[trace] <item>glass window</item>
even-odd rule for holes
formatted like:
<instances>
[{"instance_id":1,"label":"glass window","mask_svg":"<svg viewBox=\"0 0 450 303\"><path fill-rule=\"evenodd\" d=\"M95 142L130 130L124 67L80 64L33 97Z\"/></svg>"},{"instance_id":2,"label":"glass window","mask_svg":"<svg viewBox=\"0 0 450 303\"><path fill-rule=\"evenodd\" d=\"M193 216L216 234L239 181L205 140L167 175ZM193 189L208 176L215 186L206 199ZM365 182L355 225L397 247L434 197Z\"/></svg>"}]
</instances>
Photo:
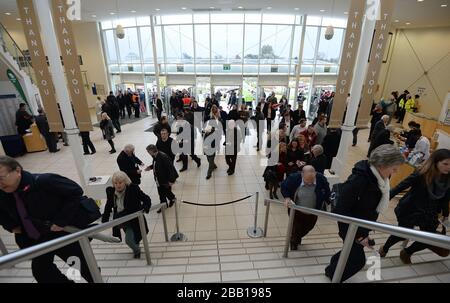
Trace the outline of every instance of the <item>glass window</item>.
<instances>
[{"instance_id":1,"label":"glass window","mask_svg":"<svg viewBox=\"0 0 450 303\"><path fill-rule=\"evenodd\" d=\"M263 23L276 24L294 24L295 20L295 15L277 14L263 14Z\"/></svg>"},{"instance_id":2,"label":"glass window","mask_svg":"<svg viewBox=\"0 0 450 303\"><path fill-rule=\"evenodd\" d=\"M318 16L309 16L308 14L307 19L306 25L313 25L320 26L322 23L322 17Z\"/></svg>"},{"instance_id":3,"label":"glass window","mask_svg":"<svg viewBox=\"0 0 450 303\"><path fill-rule=\"evenodd\" d=\"M117 27L117 25L121 25L123 27L136 27L136 19L134 18L129 18L125 19L113 20L113 27Z\"/></svg>"},{"instance_id":4,"label":"glass window","mask_svg":"<svg viewBox=\"0 0 450 303\"><path fill-rule=\"evenodd\" d=\"M243 25L211 25L211 35L212 39L211 43L212 51L212 63L242 63L242 47Z\"/></svg>"},{"instance_id":5,"label":"glass window","mask_svg":"<svg viewBox=\"0 0 450 303\"><path fill-rule=\"evenodd\" d=\"M167 61L175 63L179 62L186 63L193 63L193 38L192 25L173 25L169 26L165 26L164 29L165 34L166 56Z\"/></svg>"},{"instance_id":6,"label":"glass window","mask_svg":"<svg viewBox=\"0 0 450 303\"><path fill-rule=\"evenodd\" d=\"M150 18L149 16L146 16L142 17L138 17L137 20L137 25L140 26L150 25Z\"/></svg>"},{"instance_id":7,"label":"glass window","mask_svg":"<svg viewBox=\"0 0 450 303\"><path fill-rule=\"evenodd\" d=\"M326 27L322 27L320 37L320 41L319 48L317 56L317 62L318 64L326 62L331 63L339 64L343 38L344 33L344 29L338 28L334 28L334 37L330 40L326 40L325 35Z\"/></svg>"},{"instance_id":8,"label":"glass window","mask_svg":"<svg viewBox=\"0 0 450 303\"><path fill-rule=\"evenodd\" d=\"M245 23L261 23L261 14L259 13L246 13L245 16Z\"/></svg>"},{"instance_id":9,"label":"glass window","mask_svg":"<svg viewBox=\"0 0 450 303\"><path fill-rule=\"evenodd\" d=\"M342 28L346 28L347 26L347 19L345 18L326 18L324 17L322 22L322 26L327 26L331 25L334 27Z\"/></svg>"},{"instance_id":10,"label":"glass window","mask_svg":"<svg viewBox=\"0 0 450 303\"><path fill-rule=\"evenodd\" d=\"M289 57L291 44L292 26L286 25L263 25L262 35L261 42L261 63L269 64L274 63L278 63L285 64L289 63Z\"/></svg>"},{"instance_id":11,"label":"glass window","mask_svg":"<svg viewBox=\"0 0 450 303\"><path fill-rule=\"evenodd\" d=\"M195 46L196 56L197 72L209 73L210 55L210 30L209 25L195 25Z\"/></svg>"},{"instance_id":12,"label":"glass window","mask_svg":"<svg viewBox=\"0 0 450 303\"><path fill-rule=\"evenodd\" d=\"M163 43L164 43L162 36L162 27L160 26L155 26L155 38L156 48L157 58L158 62L164 62L164 47Z\"/></svg>"},{"instance_id":13,"label":"glass window","mask_svg":"<svg viewBox=\"0 0 450 303\"><path fill-rule=\"evenodd\" d=\"M142 47L142 52L144 63L153 62L153 52L152 43L151 28L149 27L140 27L140 31Z\"/></svg>"},{"instance_id":14,"label":"glass window","mask_svg":"<svg viewBox=\"0 0 450 303\"><path fill-rule=\"evenodd\" d=\"M118 39L119 52L120 56L120 61L123 63L138 63L141 61L138 42L137 32L137 28L124 28L125 34L124 39Z\"/></svg>"},{"instance_id":15,"label":"glass window","mask_svg":"<svg viewBox=\"0 0 450 303\"><path fill-rule=\"evenodd\" d=\"M245 31L244 54L244 64L258 64L259 60L260 40L260 25L251 25L245 24Z\"/></svg>"},{"instance_id":16,"label":"glass window","mask_svg":"<svg viewBox=\"0 0 450 303\"><path fill-rule=\"evenodd\" d=\"M317 39L318 31L318 27L314 27L308 26L306 28L305 34L304 45L302 62L305 63L312 63L314 62L314 58Z\"/></svg>"},{"instance_id":17,"label":"glass window","mask_svg":"<svg viewBox=\"0 0 450 303\"><path fill-rule=\"evenodd\" d=\"M105 21L101 22L101 28L104 29L109 29L113 28L112 23L111 21Z\"/></svg>"},{"instance_id":18,"label":"glass window","mask_svg":"<svg viewBox=\"0 0 450 303\"><path fill-rule=\"evenodd\" d=\"M195 14L194 17L194 23L209 23L209 15L210 17L209 13L202 13L198 14Z\"/></svg>"},{"instance_id":19,"label":"glass window","mask_svg":"<svg viewBox=\"0 0 450 303\"><path fill-rule=\"evenodd\" d=\"M115 40L114 42L115 36L115 31L113 30L106 30L104 33L106 48L107 55L107 59L108 63L118 63L118 60L116 51Z\"/></svg>"},{"instance_id":20,"label":"glass window","mask_svg":"<svg viewBox=\"0 0 450 303\"><path fill-rule=\"evenodd\" d=\"M292 49L292 62L293 64L297 64L298 62L298 56L300 51L301 37L302 31L302 27L300 26L296 26L295 28L294 39Z\"/></svg>"},{"instance_id":21,"label":"glass window","mask_svg":"<svg viewBox=\"0 0 450 303\"><path fill-rule=\"evenodd\" d=\"M186 14L184 15L169 15L161 16L161 20L162 24L187 24L192 23L192 15L190 14Z\"/></svg>"},{"instance_id":22,"label":"glass window","mask_svg":"<svg viewBox=\"0 0 450 303\"><path fill-rule=\"evenodd\" d=\"M211 23L243 23L244 21L244 14L240 13L235 14L219 13L214 13L212 14L211 15Z\"/></svg>"}]
</instances>

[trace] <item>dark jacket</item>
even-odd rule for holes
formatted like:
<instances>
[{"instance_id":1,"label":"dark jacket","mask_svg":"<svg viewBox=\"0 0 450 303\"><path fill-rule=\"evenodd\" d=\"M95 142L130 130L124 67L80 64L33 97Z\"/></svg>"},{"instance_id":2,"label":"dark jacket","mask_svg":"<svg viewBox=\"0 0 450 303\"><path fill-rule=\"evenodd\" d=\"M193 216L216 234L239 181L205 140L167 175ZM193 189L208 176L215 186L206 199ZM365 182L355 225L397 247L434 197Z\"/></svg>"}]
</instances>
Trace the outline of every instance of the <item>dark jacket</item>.
<instances>
[{"instance_id":1,"label":"dark jacket","mask_svg":"<svg viewBox=\"0 0 450 303\"><path fill-rule=\"evenodd\" d=\"M35 122L40 132L43 136L48 136L50 133L49 125L48 122L47 117L44 115L39 115L35 117Z\"/></svg>"},{"instance_id":2,"label":"dark jacket","mask_svg":"<svg viewBox=\"0 0 450 303\"><path fill-rule=\"evenodd\" d=\"M139 185L141 182L141 175L142 174L138 173L139 168L139 165L143 165L143 162L133 154L132 156L128 156L124 151L122 151L117 158L117 163L119 167L120 170L126 173L129 178L131 179L132 183Z\"/></svg>"},{"instance_id":3,"label":"dark jacket","mask_svg":"<svg viewBox=\"0 0 450 303\"><path fill-rule=\"evenodd\" d=\"M300 124L299 123L301 119L306 119L306 112L303 110L298 110L298 109L293 112L292 118L294 122L294 125Z\"/></svg>"},{"instance_id":4,"label":"dark jacket","mask_svg":"<svg viewBox=\"0 0 450 303\"><path fill-rule=\"evenodd\" d=\"M276 116L276 113L277 109L273 107L274 104L275 106L276 102L272 103L273 102L266 102L263 107L263 109L262 111L267 120L268 119L274 120ZM270 117L268 116L269 112L269 106L272 106L272 108Z\"/></svg>"},{"instance_id":5,"label":"dark jacket","mask_svg":"<svg viewBox=\"0 0 450 303\"><path fill-rule=\"evenodd\" d=\"M154 159L152 166L154 172L155 178L158 182L160 186L166 186L170 183L174 183L178 177L178 174L173 164L173 161L163 152L159 151Z\"/></svg>"},{"instance_id":6,"label":"dark jacket","mask_svg":"<svg viewBox=\"0 0 450 303\"><path fill-rule=\"evenodd\" d=\"M312 157L310 161L309 160L309 165L311 165L315 168L316 172L318 172L322 174L324 173L325 169L327 169L327 158L325 154L322 154L317 157Z\"/></svg>"},{"instance_id":7,"label":"dark jacket","mask_svg":"<svg viewBox=\"0 0 450 303\"><path fill-rule=\"evenodd\" d=\"M106 104L108 104L110 113L107 114L111 117L109 118L116 120L120 118L120 109L118 101L114 95L109 95L107 98Z\"/></svg>"},{"instance_id":8,"label":"dark jacket","mask_svg":"<svg viewBox=\"0 0 450 303\"><path fill-rule=\"evenodd\" d=\"M378 134L371 142L370 147L368 153L368 157L369 157L372 151L378 147L382 145L389 144L393 144L395 143L391 140L390 139L390 131L386 129L382 129Z\"/></svg>"},{"instance_id":9,"label":"dark jacket","mask_svg":"<svg viewBox=\"0 0 450 303\"><path fill-rule=\"evenodd\" d=\"M386 128L384 121L380 120L377 122L376 123L372 133L371 140L374 140L380 132Z\"/></svg>"},{"instance_id":10,"label":"dark jacket","mask_svg":"<svg viewBox=\"0 0 450 303\"><path fill-rule=\"evenodd\" d=\"M156 106L157 110L161 111L162 113L163 109L163 104L160 98L159 97L156 101Z\"/></svg>"},{"instance_id":11,"label":"dark jacket","mask_svg":"<svg viewBox=\"0 0 450 303\"><path fill-rule=\"evenodd\" d=\"M438 219L438 214L442 212L445 217L449 216L450 189L447 189L446 195L440 200L431 199L424 177L415 172L404 180L393 189L391 189L390 196L392 198L403 191L409 188L410 189L400 200L395 210L395 213L399 222L403 222L417 226L421 226L425 230L432 232L434 232L439 224Z\"/></svg>"},{"instance_id":12,"label":"dark jacket","mask_svg":"<svg viewBox=\"0 0 450 303\"><path fill-rule=\"evenodd\" d=\"M316 173L316 185L315 189L316 197L316 209L320 210L324 208L324 203L329 203L330 197L330 187L328 182L325 176L320 173ZM299 171L298 173L291 174L287 179L282 182L281 187L281 192L284 198L289 198L293 201L295 201L295 193L302 183L302 175Z\"/></svg>"},{"instance_id":13,"label":"dark jacket","mask_svg":"<svg viewBox=\"0 0 450 303\"><path fill-rule=\"evenodd\" d=\"M83 193L82 188L75 182L62 176L55 174L32 174L26 171L22 171L22 178L17 191L24 202L27 212L37 229L41 231L48 231L48 227L44 223L54 224L63 227L70 225L77 225L76 219L80 213L81 207L80 203ZM0 224L8 231L20 226L24 229L17 211L15 199L13 194L6 193L0 190Z\"/></svg>"},{"instance_id":14,"label":"dark jacket","mask_svg":"<svg viewBox=\"0 0 450 303\"><path fill-rule=\"evenodd\" d=\"M29 112L17 110L19 111L16 112L16 124L18 132L21 135L23 135L27 133L26 130L29 129L32 124L32 118L30 114L27 113Z\"/></svg>"},{"instance_id":15,"label":"dark jacket","mask_svg":"<svg viewBox=\"0 0 450 303\"><path fill-rule=\"evenodd\" d=\"M131 184L125 188L124 205L124 209L121 213L117 213L117 209L115 203L115 191L114 187L108 187L106 190L107 200L102 218L102 223L108 222L110 217L111 211L113 211L113 218L115 219L134 213L143 209L147 214L151 206L151 201L150 197L143 192L137 184ZM130 226L133 230L135 240L138 244L142 239L142 238L139 226L139 221L137 218L123 224L125 226ZM120 229L118 226L113 228L113 236L117 237L121 239ZM148 228L147 223L144 216L145 223L146 233L148 233Z\"/></svg>"},{"instance_id":16,"label":"dark jacket","mask_svg":"<svg viewBox=\"0 0 450 303\"><path fill-rule=\"evenodd\" d=\"M103 137L106 140L112 140L115 136L113 125L111 120L102 120L100 123L100 127L102 131Z\"/></svg>"},{"instance_id":17,"label":"dark jacket","mask_svg":"<svg viewBox=\"0 0 450 303\"><path fill-rule=\"evenodd\" d=\"M172 146L173 138L169 137L168 136L168 140L165 142L160 138L158 138L156 145L157 149L160 151L164 152L172 161L173 162L175 158L175 154L172 151Z\"/></svg>"},{"instance_id":18,"label":"dark jacket","mask_svg":"<svg viewBox=\"0 0 450 303\"><path fill-rule=\"evenodd\" d=\"M371 170L368 161L364 160L355 164L351 174L343 185L338 204L336 206L334 212L341 215L357 218L370 221L376 221L378 218L378 214L376 210L381 199L382 194L378 186L378 182ZM339 234L341 238L345 238L349 224L339 223ZM363 228L358 228L356 235L356 238L368 236L370 230Z\"/></svg>"}]
</instances>

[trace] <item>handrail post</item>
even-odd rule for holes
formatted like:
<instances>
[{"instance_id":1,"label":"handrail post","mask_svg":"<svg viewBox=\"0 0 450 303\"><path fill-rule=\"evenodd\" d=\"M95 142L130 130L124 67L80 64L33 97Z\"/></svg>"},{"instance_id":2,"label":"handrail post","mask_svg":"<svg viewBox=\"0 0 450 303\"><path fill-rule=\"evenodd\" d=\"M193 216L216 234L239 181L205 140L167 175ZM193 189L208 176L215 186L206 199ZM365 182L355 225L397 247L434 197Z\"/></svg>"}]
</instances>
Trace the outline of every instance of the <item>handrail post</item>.
<instances>
[{"instance_id":1,"label":"handrail post","mask_svg":"<svg viewBox=\"0 0 450 303\"><path fill-rule=\"evenodd\" d=\"M147 265L151 265L151 260L149 246L146 230L145 226L144 215L142 212L138 217L140 229L142 237L144 248L145 253L147 262Z\"/></svg>"},{"instance_id":2,"label":"handrail post","mask_svg":"<svg viewBox=\"0 0 450 303\"><path fill-rule=\"evenodd\" d=\"M0 237L0 251L2 254L3 255L7 255L8 253L8 251L4 243L1 239Z\"/></svg>"},{"instance_id":3,"label":"handrail post","mask_svg":"<svg viewBox=\"0 0 450 303\"><path fill-rule=\"evenodd\" d=\"M288 253L293 227L295 216L296 209L289 207L290 209L289 221L288 225L286 238L285 241L285 247L283 257L286 258L288 257Z\"/></svg>"},{"instance_id":4,"label":"handrail post","mask_svg":"<svg viewBox=\"0 0 450 303\"><path fill-rule=\"evenodd\" d=\"M266 201L265 200L266 211L265 216L264 231L264 235L262 236L267 237L268 225L269 215L270 211L270 207L271 203Z\"/></svg>"},{"instance_id":5,"label":"handrail post","mask_svg":"<svg viewBox=\"0 0 450 303\"><path fill-rule=\"evenodd\" d=\"M166 217L166 213L165 212L167 207L166 204L163 204L161 208L161 211L163 223L164 233L166 243L167 242L169 242L168 233Z\"/></svg>"},{"instance_id":6,"label":"handrail post","mask_svg":"<svg viewBox=\"0 0 450 303\"><path fill-rule=\"evenodd\" d=\"M343 273L348 260L348 257L352 248L355 238L356 233L358 228L356 224L350 224L348 229L347 232L338 262L332 279L332 283L340 283L342 278Z\"/></svg>"},{"instance_id":7,"label":"handrail post","mask_svg":"<svg viewBox=\"0 0 450 303\"><path fill-rule=\"evenodd\" d=\"M263 231L262 229L257 227L258 206L259 198L259 192L256 192L255 197L255 209L254 226L248 228L247 231L248 236L252 238L259 238L263 236Z\"/></svg>"},{"instance_id":8,"label":"handrail post","mask_svg":"<svg viewBox=\"0 0 450 303\"><path fill-rule=\"evenodd\" d=\"M172 242L181 241L187 241L187 237L182 233L180 233L179 229L179 225L178 206L178 202L179 201L175 200L175 210L176 228L176 232L173 236L172 234L171 240Z\"/></svg>"},{"instance_id":9,"label":"handrail post","mask_svg":"<svg viewBox=\"0 0 450 303\"><path fill-rule=\"evenodd\" d=\"M96 260L91 246L89 241L87 237L83 237L78 241L79 243L82 251L91 275L93 279L94 283L103 283L103 280Z\"/></svg>"}]
</instances>

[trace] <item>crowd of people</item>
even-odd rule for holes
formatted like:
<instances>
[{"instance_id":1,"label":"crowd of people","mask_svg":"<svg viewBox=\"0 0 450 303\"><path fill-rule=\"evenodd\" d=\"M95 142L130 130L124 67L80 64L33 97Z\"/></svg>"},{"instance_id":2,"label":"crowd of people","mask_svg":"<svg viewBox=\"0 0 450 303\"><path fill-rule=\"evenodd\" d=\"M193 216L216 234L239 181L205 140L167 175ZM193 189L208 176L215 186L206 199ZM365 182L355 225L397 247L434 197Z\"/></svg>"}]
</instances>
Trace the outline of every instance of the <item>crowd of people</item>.
<instances>
[{"instance_id":1,"label":"crowd of people","mask_svg":"<svg viewBox=\"0 0 450 303\"><path fill-rule=\"evenodd\" d=\"M259 101L254 111L230 97L228 112L220 106L221 96L214 94L207 98L203 107L186 91L175 91L170 98L170 113L165 113L160 98L156 103L158 121L153 128L156 140L145 149L154 162L147 167L135 154L135 147L128 143L117 157L118 171L113 174L111 187L106 188L107 201L101 220L105 222L142 210L148 212L152 204L151 198L140 189L142 172L152 170L160 201L170 207L176 204L177 199L172 187L181 173L188 169L189 157L200 168L202 159L195 152L195 143L200 135L203 140L203 151L208 163L206 179L210 179L218 166L215 161L223 146L229 175L234 175L241 145L251 132L245 122L256 121L257 151L263 148L263 133L267 134L266 156L269 160L277 153L275 164L269 161L263 175L270 198L278 198L279 187L286 206L291 204L323 211L331 202L332 190L324 173L337 153L341 134L340 129L327 128L327 119L331 114L334 93L323 94L317 110L317 118L310 125L301 104L294 111L285 99L277 100L274 93ZM339 200L333 202L334 213L375 222L388 209L390 201L402 191L408 190L395 209L399 226L437 233L441 221L448 221L450 193L450 152L447 148L430 152L430 142L421 132L419 124L411 120L409 131L397 132L390 124L394 116L402 120L402 109L411 109L407 91L398 102L399 107L390 107L397 102L394 92L389 102L382 101L373 108L369 139L368 159L357 162L345 183L339 184ZM0 223L6 230L15 234L17 244L23 248L66 235L64 227L72 223L73 214L83 195L81 188L74 182L61 176L52 174L30 174L16 160L2 155L0 159L0 198L6 203L0 203ZM115 96L112 91L101 107L102 120L100 124L104 138L111 146L110 154L116 152L113 140L116 131L121 132L120 119L125 118L125 108L130 119L133 107L137 118L141 109L137 105L129 107L122 101L135 95L128 92ZM79 245L76 243L32 260L33 274L39 282L68 282L52 262L56 254L66 262L69 255L81 258L81 274L88 282L92 281ZM342 278L343 282L362 269L366 263L364 247L372 248L375 244L368 229L358 228ZM298 250L303 238L315 227L318 217L296 210L290 244L291 250ZM139 243L143 238L136 218L114 229L113 235L121 238L123 229L126 244L131 248L134 258L141 258ZM421 243L415 242L400 252L400 259L408 265L414 253L427 248L441 256L449 252L442 249ZM417 170L392 190L389 180L405 161L416 164ZM379 250L380 257L385 257L391 247L404 239L392 235ZM332 257L324 272L332 280L341 252ZM89 138L81 133L86 154L95 153L95 148ZM338 223L339 236L344 240L348 229L348 224ZM46 207L35 207L44 195L47 202ZM183 162L180 171L175 170L175 162ZM24 113L18 113L24 119L28 119ZM196 123L196 116L201 117L200 123Z\"/></svg>"}]
</instances>

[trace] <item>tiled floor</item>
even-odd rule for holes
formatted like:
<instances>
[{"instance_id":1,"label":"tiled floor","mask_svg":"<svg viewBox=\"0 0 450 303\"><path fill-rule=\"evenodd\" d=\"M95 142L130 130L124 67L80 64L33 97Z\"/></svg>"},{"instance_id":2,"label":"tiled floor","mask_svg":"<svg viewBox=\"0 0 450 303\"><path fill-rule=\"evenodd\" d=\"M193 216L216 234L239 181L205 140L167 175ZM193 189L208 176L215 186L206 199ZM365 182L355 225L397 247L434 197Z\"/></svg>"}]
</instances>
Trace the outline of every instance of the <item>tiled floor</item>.
<instances>
[{"instance_id":1,"label":"tiled floor","mask_svg":"<svg viewBox=\"0 0 450 303\"><path fill-rule=\"evenodd\" d=\"M261 153L254 155L243 155L238 157L235 176L226 176L227 167L223 156L216 156L217 169L210 180L205 179L207 168L206 158L202 156L202 164L199 169L190 159L188 171L182 173L174 186L174 192L179 200L211 204L235 200L250 195L251 197L235 204L217 207L196 206L185 204L179 205L180 227L182 232L186 234L189 240L221 240L230 239L247 238L247 228L253 225L255 206L255 193L259 192L260 201L258 213L259 226L263 224L265 208L262 203L267 194L262 176L265 167L260 164L265 156ZM54 154L44 152L28 154L18 159L26 170L37 173L48 172L57 173L78 181L78 177L73 159L69 148L61 146L61 152ZM147 118L131 124L124 125L121 132L114 140L118 152L126 144L134 144L136 148L136 155L147 165L151 163L151 159L144 149L147 145L156 142L156 137L150 132L143 131L156 121L152 118ZM97 149L97 154L85 158L90 163L92 175L111 175L119 169L115 161L118 154L112 155L108 154L109 144L103 140L99 129L95 128L90 137ZM269 222L268 236L284 236L287 225L287 211L281 206L273 205ZM359 144L355 147L350 147L344 178L349 174L354 163L364 158L368 147L366 138L368 131L362 129L359 133ZM149 239L154 242L164 241L161 215L152 212L149 216ZM152 172L144 172L141 187L151 198L153 203L160 203ZM312 234L325 234L336 233L337 227L334 222L320 219ZM174 208L170 208L167 213L169 234L175 233L175 217ZM388 213L381 217L381 221L395 223L392 208ZM251 148L256 142L254 136L246 138L246 144ZM181 168L181 163L176 163L177 169ZM167 252L175 256L177 252ZM80 144L80 142L75 142L71 144Z\"/></svg>"}]
</instances>

